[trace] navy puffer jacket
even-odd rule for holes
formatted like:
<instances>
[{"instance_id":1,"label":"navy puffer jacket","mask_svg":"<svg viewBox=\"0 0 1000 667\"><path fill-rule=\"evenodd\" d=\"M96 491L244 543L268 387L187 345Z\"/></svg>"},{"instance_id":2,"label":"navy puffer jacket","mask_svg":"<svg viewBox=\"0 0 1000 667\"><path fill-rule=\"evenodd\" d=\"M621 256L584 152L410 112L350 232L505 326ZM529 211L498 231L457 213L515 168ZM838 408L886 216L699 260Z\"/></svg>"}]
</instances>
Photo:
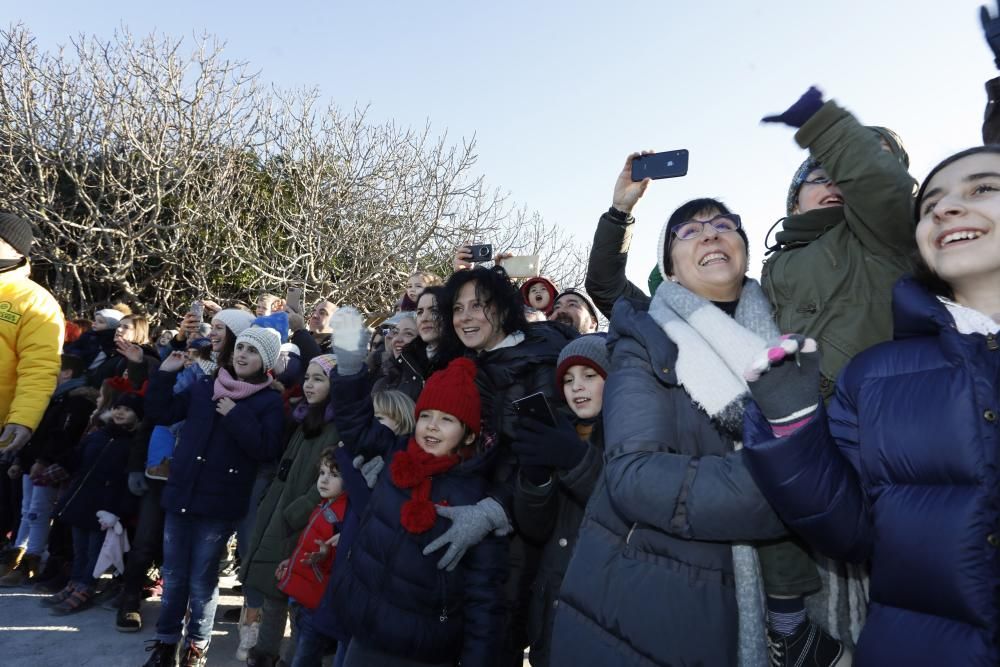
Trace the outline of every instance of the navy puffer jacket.
<instances>
[{"instance_id":1,"label":"navy puffer jacket","mask_svg":"<svg viewBox=\"0 0 1000 667\"><path fill-rule=\"evenodd\" d=\"M335 423L347 448L369 456L380 454L386 457L386 467L372 492L355 541L346 553L339 548L330 585L332 600L341 613L338 619L353 639L395 655L426 662L485 666L496 664L503 641L503 589L507 560L507 540L491 536L470 548L454 571L438 570L439 552L424 557L422 550L449 527L448 519L439 518L431 530L422 534L409 534L400 523L400 511L411 490L397 488L391 480L390 465L393 455L407 446L408 436L397 437L374 419L370 399L364 391L368 383L365 370L355 376L331 378L331 397L336 408ZM487 495L491 455L474 457L431 479L431 501L452 506L473 505Z\"/></svg>"},{"instance_id":2,"label":"navy puffer jacket","mask_svg":"<svg viewBox=\"0 0 1000 667\"><path fill-rule=\"evenodd\" d=\"M786 529L758 489L733 441L694 403L676 375L677 347L648 314L648 300L621 299L615 303L608 341L612 366L604 390L605 473L589 500L576 546L561 586L552 639L551 664L558 667L582 665L636 667L691 665L721 666L737 664L738 614L731 544L784 536Z\"/></svg>"},{"instance_id":3,"label":"navy puffer jacket","mask_svg":"<svg viewBox=\"0 0 1000 667\"><path fill-rule=\"evenodd\" d=\"M945 306L910 279L902 279L894 290L895 341L875 346L857 356L842 373L826 416L821 413L790 437L775 440L758 409L747 413L747 458L756 479L781 516L814 547L837 560L871 561L870 608L857 648L854 665L964 666L1000 664L1000 483L997 470L1000 453L1000 349L996 336L959 333Z\"/></svg>"},{"instance_id":4,"label":"navy puffer jacket","mask_svg":"<svg viewBox=\"0 0 1000 667\"><path fill-rule=\"evenodd\" d=\"M281 452L284 415L281 394L273 389L267 388L239 401L225 417L218 413L213 399L214 379L210 376L201 377L182 392L173 394L176 373L157 371L151 379L145 402L146 416L156 425L169 425L186 420L178 437L169 477L162 495L161 507L170 512L228 520L240 520L247 512L252 488L259 464L276 461Z\"/></svg>"}]
</instances>

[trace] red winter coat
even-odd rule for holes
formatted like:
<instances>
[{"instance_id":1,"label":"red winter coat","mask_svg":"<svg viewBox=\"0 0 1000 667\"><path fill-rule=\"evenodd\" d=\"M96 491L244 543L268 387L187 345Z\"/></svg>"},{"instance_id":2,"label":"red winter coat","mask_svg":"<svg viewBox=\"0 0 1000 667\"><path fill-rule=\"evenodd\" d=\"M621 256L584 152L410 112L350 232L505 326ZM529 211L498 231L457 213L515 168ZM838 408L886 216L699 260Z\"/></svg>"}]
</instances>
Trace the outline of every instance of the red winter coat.
<instances>
[{"instance_id":1,"label":"red winter coat","mask_svg":"<svg viewBox=\"0 0 1000 667\"><path fill-rule=\"evenodd\" d=\"M312 565L302 562L306 555L318 550L317 540L326 541L333 537L343 519L347 502L347 494L343 493L334 500L321 503L312 513L289 560L289 564L283 578L279 581L277 588L306 608L313 609L319 606L329 579L337 549L333 546L325 559Z\"/></svg>"}]
</instances>

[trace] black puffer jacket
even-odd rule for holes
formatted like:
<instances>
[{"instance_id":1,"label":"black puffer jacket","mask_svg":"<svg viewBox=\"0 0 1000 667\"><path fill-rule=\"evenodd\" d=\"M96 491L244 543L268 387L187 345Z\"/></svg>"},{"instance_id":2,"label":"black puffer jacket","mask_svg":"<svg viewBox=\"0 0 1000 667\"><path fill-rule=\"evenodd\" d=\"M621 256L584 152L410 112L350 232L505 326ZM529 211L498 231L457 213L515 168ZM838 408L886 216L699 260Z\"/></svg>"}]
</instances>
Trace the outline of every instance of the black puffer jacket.
<instances>
[{"instance_id":1,"label":"black puffer jacket","mask_svg":"<svg viewBox=\"0 0 1000 667\"><path fill-rule=\"evenodd\" d=\"M397 390L406 394L416 402L427 378L433 370L432 365L426 354L426 345L418 338L407 345L399 356L384 363L385 374L378 380L373 388L373 393L378 391Z\"/></svg>"},{"instance_id":2,"label":"black puffer jacket","mask_svg":"<svg viewBox=\"0 0 1000 667\"><path fill-rule=\"evenodd\" d=\"M604 451L602 422L598 421L588 439L588 448L581 462L571 470L557 472L552 482L542 487L536 487L519 475L515 489L514 502L515 521L521 535L530 542L543 547L539 568L532 586L528 623L532 667L544 667L550 664L550 642L559 590L575 546L587 503L602 473Z\"/></svg>"}]
</instances>

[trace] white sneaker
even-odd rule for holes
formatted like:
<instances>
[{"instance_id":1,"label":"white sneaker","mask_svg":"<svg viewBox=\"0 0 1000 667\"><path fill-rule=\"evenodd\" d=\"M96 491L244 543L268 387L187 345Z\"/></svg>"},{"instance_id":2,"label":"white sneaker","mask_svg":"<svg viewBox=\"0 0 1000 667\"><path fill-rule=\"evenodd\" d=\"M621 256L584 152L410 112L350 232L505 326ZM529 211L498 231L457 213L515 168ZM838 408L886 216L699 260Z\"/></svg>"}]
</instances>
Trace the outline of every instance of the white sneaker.
<instances>
[{"instance_id":1,"label":"white sneaker","mask_svg":"<svg viewBox=\"0 0 1000 667\"><path fill-rule=\"evenodd\" d=\"M235 656L238 661L243 662L247 660L249 650L257 645L260 627L260 621L247 624L241 622L239 625L239 644Z\"/></svg>"}]
</instances>

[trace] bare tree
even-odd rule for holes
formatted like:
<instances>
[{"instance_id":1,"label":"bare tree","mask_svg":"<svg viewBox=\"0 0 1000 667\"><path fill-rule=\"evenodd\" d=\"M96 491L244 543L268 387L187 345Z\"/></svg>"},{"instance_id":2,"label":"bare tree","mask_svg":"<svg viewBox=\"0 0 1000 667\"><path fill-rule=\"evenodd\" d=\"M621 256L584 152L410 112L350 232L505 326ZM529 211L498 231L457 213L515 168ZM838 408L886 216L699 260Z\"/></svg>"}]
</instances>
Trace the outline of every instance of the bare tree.
<instances>
[{"instance_id":1,"label":"bare tree","mask_svg":"<svg viewBox=\"0 0 1000 667\"><path fill-rule=\"evenodd\" d=\"M436 137L429 124L418 129L368 121L365 108L348 112L323 104L315 90L283 91L264 87L246 63L227 60L218 41L201 36L190 50L180 41L152 35L136 40L125 30L106 42L82 35L54 54L40 51L26 28L15 25L0 33L0 206L25 215L37 225L40 241L34 263L42 278L69 311L80 311L117 296L145 306L154 315L178 314L197 296L223 301L252 298L256 292L298 285L313 293L376 311L390 308L406 275L416 267L448 267L456 245L472 238L490 238L498 247L545 257L545 271L564 284L581 284L585 253L568 235L514 204L476 173L475 139L451 143L446 135Z\"/></svg>"}]
</instances>

